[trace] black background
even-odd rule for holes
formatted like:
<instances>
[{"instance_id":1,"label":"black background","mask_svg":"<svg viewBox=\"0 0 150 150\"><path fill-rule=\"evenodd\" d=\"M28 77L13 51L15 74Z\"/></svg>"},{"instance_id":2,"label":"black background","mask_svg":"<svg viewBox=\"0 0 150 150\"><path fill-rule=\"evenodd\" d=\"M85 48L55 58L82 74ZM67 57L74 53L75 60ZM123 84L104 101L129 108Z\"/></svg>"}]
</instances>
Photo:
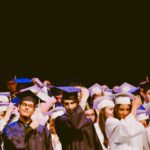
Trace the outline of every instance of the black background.
<instances>
[{"instance_id":1,"label":"black background","mask_svg":"<svg viewBox=\"0 0 150 150\"><path fill-rule=\"evenodd\" d=\"M102 4L78 4L74 5L66 3L68 5L57 3L54 10L52 4L44 4L40 6L29 5L25 8L21 7L11 9L11 12L4 11L2 16L1 41L0 77L1 88L5 84L5 80L14 76L21 77L38 77L42 80L46 79L50 80L54 84L63 84L63 81L72 78L77 77L81 78L84 84L88 86L96 82L103 84L107 84L111 87L120 84L124 82L128 82L136 85L146 77L150 75L149 66L150 66L149 59L149 26L147 16L146 8L142 12L142 6L129 5L123 9L122 4L114 6L111 4L105 4L105 10Z\"/></svg>"}]
</instances>

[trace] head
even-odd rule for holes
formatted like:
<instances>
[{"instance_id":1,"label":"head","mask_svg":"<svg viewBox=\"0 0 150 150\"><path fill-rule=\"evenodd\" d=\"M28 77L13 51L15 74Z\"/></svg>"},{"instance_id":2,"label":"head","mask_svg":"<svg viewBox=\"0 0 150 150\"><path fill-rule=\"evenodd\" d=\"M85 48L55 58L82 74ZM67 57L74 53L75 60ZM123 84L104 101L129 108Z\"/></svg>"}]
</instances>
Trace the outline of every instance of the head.
<instances>
[{"instance_id":1,"label":"head","mask_svg":"<svg viewBox=\"0 0 150 150\"><path fill-rule=\"evenodd\" d=\"M131 104L116 104L114 108L114 117L120 119L125 119L128 114L129 116L129 114L131 111Z\"/></svg>"},{"instance_id":2,"label":"head","mask_svg":"<svg viewBox=\"0 0 150 150\"><path fill-rule=\"evenodd\" d=\"M143 90L142 95L144 97L144 101L147 103L149 103L150 101L150 89L146 89L148 90Z\"/></svg>"},{"instance_id":3,"label":"head","mask_svg":"<svg viewBox=\"0 0 150 150\"><path fill-rule=\"evenodd\" d=\"M97 113L95 109L87 109L86 111L85 109L85 114L87 118L92 120L93 124L94 123L97 121L97 117L98 117Z\"/></svg>"},{"instance_id":4,"label":"head","mask_svg":"<svg viewBox=\"0 0 150 150\"><path fill-rule=\"evenodd\" d=\"M67 99L65 100L63 100L63 105L68 113L72 113L72 110L76 108L78 104L79 103L75 100L71 100Z\"/></svg>"},{"instance_id":5,"label":"head","mask_svg":"<svg viewBox=\"0 0 150 150\"><path fill-rule=\"evenodd\" d=\"M150 102L150 82L146 82L148 83L141 84L140 87L140 94L143 98L146 103Z\"/></svg>"},{"instance_id":6,"label":"head","mask_svg":"<svg viewBox=\"0 0 150 150\"><path fill-rule=\"evenodd\" d=\"M63 91L54 87L55 88L51 88L51 92L52 94L56 99L58 103L61 103L62 102L63 92Z\"/></svg>"},{"instance_id":7,"label":"head","mask_svg":"<svg viewBox=\"0 0 150 150\"><path fill-rule=\"evenodd\" d=\"M21 117L26 118L31 118L31 117L34 112L36 107L36 103L35 99L31 96L27 96L23 98L22 98L18 107L19 111Z\"/></svg>"},{"instance_id":8,"label":"head","mask_svg":"<svg viewBox=\"0 0 150 150\"><path fill-rule=\"evenodd\" d=\"M95 101L94 107L98 110L100 114L101 114L106 118L114 116L113 115L114 105L115 107L113 100L112 102L112 98L111 97L107 97L107 98L96 100L98 101Z\"/></svg>"},{"instance_id":9,"label":"head","mask_svg":"<svg viewBox=\"0 0 150 150\"><path fill-rule=\"evenodd\" d=\"M77 92L73 92L69 93L65 92L63 94L62 103L68 113L72 113L72 110L76 108L79 102L78 97L78 93Z\"/></svg>"},{"instance_id":10,"label":"head","mask_svg":"<svg viewBox=\"0 0 150 150\"><path fill-rule=\"evenodd\" d=\"M114 107L105 107L105 110L104 108L105 111L104 110L105 115L106 118L113 117L113 115Z\"/></svg>"},{"instance_id":11,"label":"head","mask_svg":"<svg viewBox=\"0 0 150 150\"><path fill-rule=\"evenodd\" d=\"M13 93L14 92L16 92L17 88L17 84L14 80L11 80L7 81L7 87L9 91Z\"/></svg>"}]
</instances>

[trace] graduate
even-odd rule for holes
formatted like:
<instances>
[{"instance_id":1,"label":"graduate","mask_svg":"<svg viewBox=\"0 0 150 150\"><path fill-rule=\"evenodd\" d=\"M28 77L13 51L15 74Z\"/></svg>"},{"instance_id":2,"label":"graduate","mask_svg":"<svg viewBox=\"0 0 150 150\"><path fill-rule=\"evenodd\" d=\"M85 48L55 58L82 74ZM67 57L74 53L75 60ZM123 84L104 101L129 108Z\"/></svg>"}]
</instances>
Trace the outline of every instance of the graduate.
<instances>
[{"instance_id":1,"label":"graduate","mask_svg":"<svg viewBox=\"0 0 150 150\"><path fill-rule=\"evenodd\" d=\"M55 125L56 131L62 144L62 149L65 150L102 150L102 148L95 131L94 128L94 126L91 120L92 119L87 119L83 109L82 108L79 103L78 96L78 92L80 92L80 89L72 87L64 87L62 88L64 92L62 100L63 106L65 107L66 111L66 112L64 115L60 116L55 119Z\"/></svg>"},{"instance_id":2,"label":"graduate","mask_svg":"<svg viewBox=\"0 0 150 150\"><path fill-rule=\"evenodd\" d=\"M51 139L51 135L49 131L46 127L39 124L39 119L31 121L31 117L34 112L39 99L37 96L30 91L24 91L26 92L18 93L17 95L20 99L19 105L18 107L20 115L20 116L19 120L10 124L6 126L3 133L4 145L4 149L7 150L49 150L53 150Z\"/></svg>"},{"instance_id":3,"label":"graduate","mask_svg":"<svg viewBox=\"0 0 150 150\"><path fill-rule=\"evenodd\" d=\"M105 97L102 97L98 99L97 98L94 102L94 107L97 111L98 109L99 115L99 122L94 124L96 131L96 132L98 136L100 141L103 148L103 150L108 150L109 148L108 141L105 130L105 123L107 119L107 118L112 117L113 117L114 102L113 101L112 97L108 96L103 96Z\"/></svg>"},{"instance_id":4,"label":"graduate","mask_svg":"<svg viewBox=\"0 0 150 150\"><path fill-rule=\"evenodd\" d=\"M143 132L143 135L142 140L144 144L144 149L150 149L150 140L149 142L150 138L149 140L150 136L149 121L149 116L145 110L145 112L143 111L142 113L142 111L138 113L136 117L139 122L142 123L145 128L145 132Z\"/></svg>"},{"instance_id":5,"label":"graduate","mask_svg":"<svg viewBox=\"0 0 150 150\"><path fill-rule=\"evenodd\" d=\"M122 92L121 94L115 95L115 99L114 116L107 119L105 125L106 134L109 141L110 149L111 150L143 150L144 148L142 140L142 136L144 131L144 126L136 120L136 114L137 110L141 104L141 100L139 96L136 97L131 104L131 94L127 93L123 95Z\"/></svg>"}]
</instances>

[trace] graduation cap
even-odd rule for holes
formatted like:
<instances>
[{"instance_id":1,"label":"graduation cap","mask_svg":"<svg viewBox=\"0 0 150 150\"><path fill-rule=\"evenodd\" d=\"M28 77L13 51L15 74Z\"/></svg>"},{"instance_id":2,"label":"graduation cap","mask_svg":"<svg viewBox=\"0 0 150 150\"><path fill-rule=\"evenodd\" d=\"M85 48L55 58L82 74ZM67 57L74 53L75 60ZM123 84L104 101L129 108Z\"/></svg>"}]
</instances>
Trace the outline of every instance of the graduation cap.
<instances>
[{"instance_id":1,"label":"graduation cap","mask_svg":"<svg viewBox=\"0 0 150 150\"><path fill-rule=\"evenodd\" d=\"M103 90L102 86L97 83L95 83L95 84L88 88L89 92L91 97L95 94L103 92Z\"/></svg>"},{"instance_id":2,"label":"graduation cap","mask_svg":"<svg viewBox=\"0 0 150 150\"><path fill-rule=\"evenodd\" d=\"M133 97L133 95L129 93L118 93L120 94L115 94L114 98L115 100L115 104L131 104L131 100Z\"/></svg>"},{"instance_id":3,"label":"graduation cap","mask_svg":"<svg viewBox=\"0 0 150 150\"><path fill-rule=\"evenodd\" d=\"M147 120L149 119L149 116L145 113L140 113L142 114L138 114L136 117L138 121Z\"/></svg>"},{"instance_id":4,"label":"graduation cap","mask_svg":"<svg viewBox=\"0 0 150 150\"><path fill-rule=\"evenodd\" d=\"M10 96L10 92L0 92L0 95Z\"/></svg>"},{"instance_id":5,"label":"graduation cap","mask_svg":"<svg viewBox=\"0 0 150 150\"><path fill-rule=\"evenodd\" d=\"M103 90L104 96L108 96L113 94L113 90L111 89L105 89Z\"/></svg>"},{"instance_id":6,"label":"graduation cap","mask_svg":"<svg viewBox=\"0 0 150 150\"><path fill-rule=\"evenodd\" d=\"M9 102L9 101L8 97L4 95L0 95L0 103L2 103Z\"/></svg>"},{"instance_id":7,"label":"graduation cap","mask_svg":"<svg viewBox=\"0 0 150 150\"><path fill-rule=\"evenodd\" d=\"M66 111L67 110L63 107L59 106L60 107L57 107L45 113L46 114L52 118L50 119L54 119L58 117L59 116L63 115Z\"/></svg>"},{"instance_id":8,"label":"graduation cap","mask_svg":"<svg viewBox=\"0 0 150 150\"><path fill-rule=\"evenodd\" d=\"M78 94L77 93L81 91L79 90L81 89L70 86L61 86L59 87L55 87L58 89L62 90L64 92L63 95L62 99L65 100L63 99L72 100L77 100L78 98Z\"/></svg>"},{"instance_id":9,"label":"graduation cap","mask_svg":"<svg viewBox=\"0 0 150 150\"><path fill-rule=\"evenodd\" d=\"M16 78L13 80L17 83L24 83L22 84L27 83L32 83L32 79L26 78Z\"/></svg>"},{"instance_id":10,"label":"graduation cap","mask_svg":"<svg viewBox=\"0 0 150 150\"><path fill-rule=\"evenodd\" d=\"M104 96L95 100L94 101L93 108L96 109L100 111L102 109L106 107L114 107L115 106L113 101L112 97L108 96Z\"/></svg>"},{"instance_id":11,"label":"graduation cap","mask_svg":"<svg viewBox=\"0 0 150 150\"><path fill-rule=\"evenodd\" d=\"M114 91L116 93L128 92L129 91L136 88L136 87L126 82L124 82L119 88Z\"/></svg>"},{"instance_id":12,"label":"graduation cap","mask_svg":"<svg viewBox=\"0 0 150 150\"><path fill-rule=\"evenodd\" d=\"M31 101L35 104L38 104L39 100L39 97L34 94L34 93L29 90L27 90L27 91L15 93L15 95L20 99L16 101L17 103L17 104L22 102L23 101ZM13 102L13 101L12 100L12 102ZM15 102L15 101L14 100L14 102Z\"/></svg>"},{"instance_id":13,"label":"graduation cap","mask_svg":"<svg viewBox=\"0 0 150 150\"><path fill-rule=\"evenodd\" d=\"M143 105L140 105L140 106L137 111L137 116L136 117L138 121L145 120L149 119L149 111L145 109Z\"/></svg>"}]
</instances>

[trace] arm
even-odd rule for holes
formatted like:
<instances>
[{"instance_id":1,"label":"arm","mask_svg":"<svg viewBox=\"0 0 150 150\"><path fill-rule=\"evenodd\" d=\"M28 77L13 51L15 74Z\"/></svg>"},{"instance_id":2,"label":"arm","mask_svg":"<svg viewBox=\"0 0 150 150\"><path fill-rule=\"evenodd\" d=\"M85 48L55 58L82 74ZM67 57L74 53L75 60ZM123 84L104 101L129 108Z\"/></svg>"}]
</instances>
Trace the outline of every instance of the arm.
<instances>
[{"instance_id":1,"label":"arm","mask_svg":"<svg viewBox=\"0 0 150 150\"><path fill-rule=\"evenodd\" d=\"M143 131L144 133L144 127L137 121L135 115L136 117L136 112L139 107L141 103L141 101L140 97L138 97L134 100L133 100L132 104L132 108L131 112L125 119L121 119L120 122L118 119L114 118L108 118L106 121L106 130L107 138L116 142L117 143L125 142L129 140L131 138L140 134L142 134Z\"/></svg>"},{"instance_id":2,"label":"arm","mask_svg":"<svg viewBox=\"0 0 150 150\"><path fill-rule=\"evenodd\" d=\"M89 92L88 89L87 89L84 87L82 87L81 90L81 99L79 104L84 111L86 104L86 103L89 96Z\"/></svg>"}]
</instances>

